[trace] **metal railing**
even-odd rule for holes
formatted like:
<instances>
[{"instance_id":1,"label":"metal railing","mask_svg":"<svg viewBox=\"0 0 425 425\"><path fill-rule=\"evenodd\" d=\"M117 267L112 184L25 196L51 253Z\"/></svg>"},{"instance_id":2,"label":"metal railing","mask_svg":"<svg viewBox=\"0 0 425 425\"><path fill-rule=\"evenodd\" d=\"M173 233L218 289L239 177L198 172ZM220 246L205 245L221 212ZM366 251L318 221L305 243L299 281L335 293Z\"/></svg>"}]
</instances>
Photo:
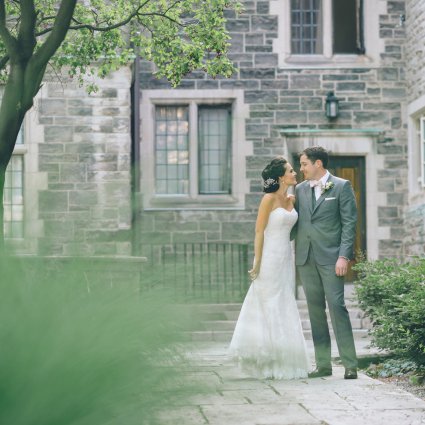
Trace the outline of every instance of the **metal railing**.
<instances>
[{"instance_id":1,"label":"metal railing","mask_svg":"<svg viewBox=\"0 0 425 425\"><path fill-rule=\"evenodd\" d=\"M177 295L181 296L186 300L203 300L211 302L238 302L243 300L249 285L248 266L248 245L237 243L181 243L169 245L142 245L141 255L147 257L147 272L143 279L143 285L150 287L157 285L174 288Z\"/></svg>"}]
</instances>

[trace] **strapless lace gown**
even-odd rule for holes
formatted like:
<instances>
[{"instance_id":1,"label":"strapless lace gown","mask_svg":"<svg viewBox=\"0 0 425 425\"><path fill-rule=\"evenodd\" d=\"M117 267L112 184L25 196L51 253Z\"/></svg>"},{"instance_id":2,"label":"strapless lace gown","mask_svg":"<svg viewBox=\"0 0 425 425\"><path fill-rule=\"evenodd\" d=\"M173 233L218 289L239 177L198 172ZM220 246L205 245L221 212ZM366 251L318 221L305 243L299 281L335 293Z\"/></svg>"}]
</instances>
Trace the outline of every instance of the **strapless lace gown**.
<instances>
[{"instance_id":1,"label":"strapless lace gown","mask_svg":"<svg viewBox=\"0 0 425 425\"><path fill-rule=\"evenodd\" d=\"M290 230L298 219L298 215L294 208L291 212L279 207L271 212L264 234L264 239L262 261L260 272L256 280L252 282L242 306L229 349L229 355L238 361L244 370L250 374L259 378L291 379L307 377L309 362L299 314L295 297L295 269L290 241Z\"/></svg>"}]
</instances>

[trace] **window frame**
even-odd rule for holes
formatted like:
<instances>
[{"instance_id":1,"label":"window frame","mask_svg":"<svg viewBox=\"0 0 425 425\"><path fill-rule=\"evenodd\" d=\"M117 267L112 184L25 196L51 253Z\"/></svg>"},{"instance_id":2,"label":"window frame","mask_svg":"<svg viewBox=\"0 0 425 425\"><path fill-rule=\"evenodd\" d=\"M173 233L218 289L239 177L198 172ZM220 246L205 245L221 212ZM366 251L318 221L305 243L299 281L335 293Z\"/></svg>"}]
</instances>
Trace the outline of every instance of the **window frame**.
<instances>
[{"instance_id":1,"label":"window frame","mask_svg":"<svg viewBox=\"0 0 425 425\"><path fill-rule=\"evenodd\" d=\"M357 67L355 68L378 66L380 61L380 53L385 50L384 40L379 37L379 15L384 13L381 5L377 2L363 1L362 13L363 11L362 33L358 35L362 41L363 48L366 49L364 53L352 54L333 54L333 37L332 0L323 0L323 54L292 54L291 49L291 0L276 0L270 2L270 13L278 16L279 23L278 28L278 37L274 40L273 47L273 51L278 54L278 61L279 67L289 69L298 68L302 67L306 69L317 69L333 67L340 68Z\"/></svg>"},{"instance_id":2,"label":"window frame","mask_svg":"<svg viewBox=\"0 0 425 425\"><path fill-rule=\"evenodd\" d=\"M11 159L8 165L8 168L12 160L12 157L20 156L22 159L22 196L23 200L22 205L23 205L22 220L22 238L10 237L6 236L5 225L6 221L4 216L3 228L4 234L4 238L7 243L21 243L25 239L26 229L26 213L27 211L25 199L26 187L25 171L26 169L26 156L28 149L25 143L25 127L24 122L18 134L16 143L13 150ZM4 204L4 194L3 196L3 206Z\"/></svg>"},{"instance_id":3,"label":"window frame","mask_svg":"<svg viewBox=\"0 0 425 425\"><path fill-rule=\"evenodd\" d=\"M420 161L419 160L420 167L420 171L418 179L419 184L420 184L423 189L425 188L425 115L422 115L419 119L419 136L417 139L419 143Z\"/></svg>"},{"instance_id":4,"label":"window frame","mask_svg":"<svg viewBox=\"0 0 425 425\"><path fill-rule=\"evenodd\" d=\"M245 141L245 120L249 114L248 106L243 103L244 94L242 90L142 90L140 111L141 151L141 184L144 210L177 210L206 209L210 210L231 209L244 209L245 201L245 194L249 192L249 182L246 176L245 157L251 153L252 149L251 144ZM157 105L182 105L189 104L189 194L155 194L155 109ZM198 141L198 106L216 106L229 105L231 112L231 194L199 194L198 165L199 158Z\"/></svg>"}]
</instances>

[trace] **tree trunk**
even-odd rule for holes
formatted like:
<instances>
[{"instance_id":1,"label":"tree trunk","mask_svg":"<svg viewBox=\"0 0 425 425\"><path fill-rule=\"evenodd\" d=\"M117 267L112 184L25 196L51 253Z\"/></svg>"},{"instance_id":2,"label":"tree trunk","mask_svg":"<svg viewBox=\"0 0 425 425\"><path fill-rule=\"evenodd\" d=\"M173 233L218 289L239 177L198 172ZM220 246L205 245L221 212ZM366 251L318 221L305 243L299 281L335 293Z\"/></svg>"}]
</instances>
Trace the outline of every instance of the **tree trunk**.
<instances>
[{"instance_id":1,"label":"tree trunk","mask_svg":"<svg viewBox=\"0 0 425 425\"><path fill-rule=\"evenodd\" d=\"M1 166L0 169L0 254L1 256L4 252L4 224L3 226L4 220L4 207L3 203L4 187L6 168L6 167Z\"/></svg>"}]
</instances>

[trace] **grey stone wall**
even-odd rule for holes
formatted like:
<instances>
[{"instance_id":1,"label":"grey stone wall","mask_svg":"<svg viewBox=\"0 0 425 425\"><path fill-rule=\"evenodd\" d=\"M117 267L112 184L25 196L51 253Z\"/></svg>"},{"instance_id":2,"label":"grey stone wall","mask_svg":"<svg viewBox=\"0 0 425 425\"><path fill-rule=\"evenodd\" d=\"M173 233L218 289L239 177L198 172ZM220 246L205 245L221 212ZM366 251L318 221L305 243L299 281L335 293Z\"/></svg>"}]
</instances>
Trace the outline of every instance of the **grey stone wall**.
<instances>
[{"instance_id":1,"label":"grey stone wall","mask_svg":"<svg viewBox=\"0 0 425 425\"><path fill-rule=\"evenodd\" d=\"M406 200L407 177L406 173L407 161L406 121L402 113L406 97L405 62L403 47L405 39L405 29L399 26L399 14L404 12L404 1L386 1L387 13L380 15L380 37L384 42L385 47L381 54L379 67L338 69L332 67L316 69L278 69L278 54L273 52L273 42L277 37L278 17L270 14L270 1L244 1L245 13L239 16L229 13L228 26L231 36L231 57L239 70L229 79L211 79L200 73L194 73L184 79L180 88L197 90L207 88L223 89L240 88L245 89L245 103L249 105L250 116L246 121L246 139L253 142L253 157L247 158L247 177L250 181L251 193L246 196L246 212L161 212L142 212L146 240L153 236L159 241L173 242L180 241L253 241L257 206L261 197L260 172L270 158L284 153L281 132L285 129L358 129L375 127L384 130L384 136L376 143L375 150L381 160L377 162L376 176L378 183L377 189L383 201L378 210L378 225L390 228L390 237L379 241L379 253L381 257L401 256L404 236L403 207ZM326 94L333 89L340 100L340 117L331 124L323 114ZM141 74L141 89L164 89L169 87L166 82L152 78L150 65L144 62Z\"/></svg>"},{"instance_id":2,"label":"grey stone wall","mask_svg":"<svg viewBox=\"0 0 425 425\"><path fill-rule=\"evenodd\" d=\"M425 95L425 7L423 3L412 0L406 0L406 25L407 38L405 46L407 62L406 70L408 91L408 103L412 102ZM405 210L405 224L406 228L405 249L407 256L425 256L425 188L421 192L411 194L408 205ZM412 143L418 143L415 139Z\"/></svg>"},{"instance_id":3,"label":"grey stone wall","mask_svg":"<svg viewBox=\"0 0 425 425\"><path fill-rule=\"evenodd\" d=\"M406 0L406 20L405 24L407 35L405 47L406 53L406 57L408 65L406 69L408 92L408 98L409 102L425 94L425 75L424 71L425 65L425 8L423 3L413 0Z\"/></svg>"},{"instance_id":4,"label":"grey stone wall","mask_svg":"<svg viewBox=\"0 0 425 425\"><path fill-rule=\"evenodd\" d=\"M38 156L39 172L46 174L47 187L38 193L39 218L44 222L44 237L39 239L38 249L41 254L76 255L131 255L130 156L131 137L130 132L130 73L128 69L124 69L99 82L99 91L91 95L64 76L61 81L47 81L35 103L38 123L43 137L38 146Z\"/></svg>"}]
</instances>

